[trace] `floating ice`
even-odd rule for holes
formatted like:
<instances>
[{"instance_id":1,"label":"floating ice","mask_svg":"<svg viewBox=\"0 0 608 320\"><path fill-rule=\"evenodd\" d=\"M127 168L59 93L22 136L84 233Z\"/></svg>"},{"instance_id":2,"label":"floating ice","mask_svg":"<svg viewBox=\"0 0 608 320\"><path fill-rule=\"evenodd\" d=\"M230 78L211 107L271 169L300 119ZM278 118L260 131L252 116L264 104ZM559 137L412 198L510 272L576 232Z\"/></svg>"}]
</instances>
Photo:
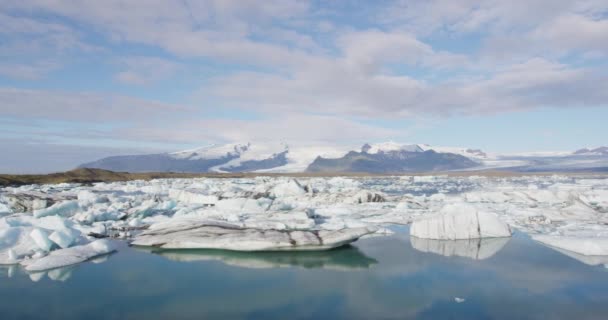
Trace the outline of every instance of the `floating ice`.
<instances>
[{"instance_id":1,"label":"floating ice","mask_svg":"<svg viewBox=\"0 0 608 320\"><path fill-rule=\"evenodd\" d=\"M215 195L209 195L192 191L187 190L171 189L169 192L169 197L181 203L191 204L210 205L214 205L220 199Z\"/></svg>"},{"instance_id":2,"label":"floating ice","mask_svg":"<svg viewBox=\"0 0 608 320\"><path fill-rule=\"evenodd\" d=\"M47 232L41 229L37 228L30 233L31 238L32 238L38 247L40 249L47 252L51 250L53 243L53 242L49 240L49 237Z\"/></svg>"},{"instance_id":3,"label":"floating ice","mask_svg":"<svg viewBox=\"0 0 608 320\"><path fill-rule=\"evenodd\" d=\"M37 218L48 216L56 215L63 216L69 216L76 212L79 208L78 201L67 201L63 202L57 203L47 208L38 210L34 210L33 215Z\"/></svg>"},{"instance_id":4,"label":"floating ice","mask_svg":"<svg viewBox=\"0 0 608 320\"><path fill-rule=\"evenodd\" d=\"M532 237L533 239L551 247L565 250L587 256L608 256L608 238L575 237L569 236L536 235Z\"/></svg>"},{"instance_id":5,"label":"floating ice","mask_svg":"<svg viewBox=\"0 0 608 320\"><path fill-rule=\"evenodd\" d=\"M288 181L280 183L276 185L270 189L270 193L277 198L289 196L300 196L306 194L306 190L304 188L297 180L293 179L289 179Z\"/></svg>"},{"instance_id":6,"label":"floating ice","mask_svg":"<svg viewBox=\"0 0 608 320\"><path fill-rule=\"evenodd\" d=\"M413 222L410 231L412 236L425 239L451 240L504 237L511 237L511 231L509 226L500 220L496 215L486 212L479 211L474 207L464 204L450 204L443 207L439 214L429 217L418 219Z\"/></svg>"},{"instance_id":7,"label":"floating ice","mask_svg":"<svg viewBox=\"0 0 608 320\"><path fill-rule=\"evenodd\" d=\"M27 271L42 271L71 265L79 263L100 255L107 254L115 250L114 246L110 241L103 239L97 240L85 245L77 246L53 251L46 256L38 259L25 260L20 264L24 265Z\"/></svg>"},{"instance_id":8,"label":"floating ice","mask_svg":"<svg viewBox=\"0 0 608 320\"><path fill-rule=\"evenodd\" d=\"M2 216L7 215L12 213L12 212L11 208L7 205L3 203L0 203L0 216Z\"/></svg>"},{"instance_id":9,"label":"floating ice","mask_svg":"<svg viewBox=\"0 0 608 320\"><path fill-rule=\"evenodd\" d=\"M575 176L461 177L445 176L344 178L300 177L296 179L283 177L172 179L102 183L91 185L70 184L9 187L0 189L0 263L17 263L41 258L50 252L88 243L95 237L117 237L128 240L152 240L152 232L171 231L168 236L154 235L154 241L169 240L174 244L186 247L191 240L196 246L227 247L230 241L233 250L258 250L266 246L277 250L276 246L289 250L303 247L309 249L326 249L333 241L330 233L349 234L347 242L358 237L347 230L383 230L391 224L412 224L412 242L418 249L445 255L456 255L479 259L489 256L498 246L488 246L485 237L510 236L509 226L533 235L560 235L575 239L590 239L597 245L597 239L608 238L608 180L603 176ZM426 241L414 237L445 239L481 238L485 241L470 240L458 245ZM212 232L212 228L227 230L225 235ZM380 235L386 232L377 231L362 236ZM200 233L185 231L191 227L199 229ZM322 234L323 246L315 237ZM202 220L212 224L203 227ZM29 235L35 230L35 235L36 241ZM292 246L289 236L298 245Z\"/></svg>"},{"instance_id":10,"label":"floating ice","mask_svg":"<svg viewBox=\"0 0 608 320\"><path fill-rule=\"evenodd\" d=\"M64 249L67 248L72 245L75 241L76 237L72 231L68 229L60 231L55 231L47 238L57 244L59 247Z\"/></svg>"},{"instance_id":11,"label":"floating ice","mask_svg":"<svg viewBox=\"0 0 608 320\"><path fill-rule=\"evenodd\" d=\"M25 256L32 255L39 247L29 234L34 230L30 227L10 227L8 228L0 229L0 264L13 264L17 263Z\"/></svg>"},{"instance_id":12,"label":"floating ice","mask_svg":"<svg viewBox=\"0 0 608 320\"><path fill-rule=\"evenodd\" d=\"M322 230L318 231L267 230L247 228L232 224L207 221L199 221L191 220L180 225L171 223L153 227L134 238L132 244L142 246L151 246L169 249L220 249L240 251L269 251L292 250L296 251L303 250L325 250L341 246L355 241L365 235L375 232L375 229L363 228L358 228L329 231Z\"/></svg>"}]
</instances>

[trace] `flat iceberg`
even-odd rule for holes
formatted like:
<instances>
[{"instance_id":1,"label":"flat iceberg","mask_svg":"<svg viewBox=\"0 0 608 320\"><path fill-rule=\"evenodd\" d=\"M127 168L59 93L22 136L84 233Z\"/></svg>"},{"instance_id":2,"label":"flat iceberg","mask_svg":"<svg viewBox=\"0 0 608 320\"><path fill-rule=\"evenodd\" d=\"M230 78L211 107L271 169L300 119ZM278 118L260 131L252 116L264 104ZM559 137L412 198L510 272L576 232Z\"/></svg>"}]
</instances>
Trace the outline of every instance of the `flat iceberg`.
<instances>
[{"instance_id":1,"label":"flat iceberg","mask_svg":"<svg viewBox=\"0 0 608 320\"><path fill-rule=\"evenodd\" d=\"M486 238L511 237L511 230L507 224L503 222L494 214L477 210L476 208L466 204L449 204L444 206L438 214L430 217L425 217L415 220L412 224L410 231L411 235L418 238L429 239L450 240Z\"/></svg>"},{"instance_id":2,"label":"flat iceberg","mask_svg":"<svg viewBox=\"0 0 608 320\"><path fill-rule=\"evenodd\" d=\"M327 250L348 244L357 240L363 236L378 231L372 228L354 228L350 229L309 231L243 228L241 226L202 220L197 222L191 221L180 226L172 224L165 226L153 226L148 230L135 237L132 244L140 246L150 246L168 249L221 249L237 251L272 251L291 250L295 251L318 250Z\"/></svg>"},{"instance_id":3,"label":"flat iceberg","mask_svg":"<svg viewBox=\"0 0 608 320\"><path fill-rule=\"evenodd\" d=\"M565 250L585 256L608 256L608 238L579 237L571 236L536 235L531 238L553 248Z\"/></svg>"},{"instance_id":4,"label":"flat iceberg","mask_svg":"<svg viewBox=\"0 0 608 320\"><path fill-rule=\"evenodd\" d=\"M25 266L25 271L41 271L63 267L83 262L95 257L113 252L115 247L109 240L101 239L102 240L97 240L85 245L76 246L65 249L56 250L41 258L21 261L21 264Z\"/></svg>"}]
</instances>

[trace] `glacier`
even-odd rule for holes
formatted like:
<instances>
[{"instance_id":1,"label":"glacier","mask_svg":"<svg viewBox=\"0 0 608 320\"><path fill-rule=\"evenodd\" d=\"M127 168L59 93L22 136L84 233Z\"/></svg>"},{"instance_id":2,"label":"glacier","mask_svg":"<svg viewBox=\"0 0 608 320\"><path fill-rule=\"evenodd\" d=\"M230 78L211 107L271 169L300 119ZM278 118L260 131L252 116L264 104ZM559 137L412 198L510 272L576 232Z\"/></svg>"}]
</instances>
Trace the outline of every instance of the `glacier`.
<instances>
[{"instance_id":1,"label":"glacier","mask_svg":"<svg viewBox=\"0 0 608 320\"><path fill-rule=\"evenodd\" d=\"M507 243L513 230L527 234L534 240L587 264L608 264L608 178L602 175L462 175L381 176L359 177L297 177L261 176L246 178L213 178L140 180L121 182L82 184L31 185L0 188L0 264L20 266L30 273L59 268L89 260L116 250L115 242L166 249L206 248L239 251L327 250L367 237L391 234L393 225L411 225L411 243L417 250L448 256L460 256L479 260L491 257ZM62 273L55 271L59 279Z\"/></svg>"}]
</instances>

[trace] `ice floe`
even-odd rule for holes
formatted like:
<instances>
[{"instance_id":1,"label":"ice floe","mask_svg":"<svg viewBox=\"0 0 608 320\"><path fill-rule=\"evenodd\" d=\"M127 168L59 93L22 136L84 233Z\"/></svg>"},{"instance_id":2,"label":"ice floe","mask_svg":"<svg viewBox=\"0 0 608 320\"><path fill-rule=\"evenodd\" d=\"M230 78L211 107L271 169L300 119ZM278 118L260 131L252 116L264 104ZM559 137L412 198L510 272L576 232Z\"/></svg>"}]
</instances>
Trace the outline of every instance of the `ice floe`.
<instances>
[{"instance_id":1,"label":"ice floe","mask_svg":"<svg viewBox=\"0 0 608 320\"><path fill-rule=\"evenodd\" d=\"M71 265L86 261L92 258L110 253L114 251L115 247L109 240L101 239L102 240L97 240L85 245L76 246L66 249L57 250L52 252L48 255L38 259L25 260L21 262L27 271L42 271Z\"/></svg>"},{"instance_id":2,"label":"ice floe","mask_svg":"<svg viewBox=\"0 0 608 320\"><path fill-rule=\"evenodd\" d=\"M239 251L280 251L287 250L292 251L325 250L341 246L355 241L365 235L375 232L377 229L367 228L355 228L336 230L285 230L250 228L239 225L201 220L187 220L177 224L173 222L157 224L134 238L132 245L149 246L170 249L219 249Z\"/></svg>"},{"instance_id":3,"label":"ice floe","mask_svg":"<svg viewBox=\"0 0 608 320\"><path fill-rule=\"evenodd\" d=\"M608 256L608 238L563 236L541 235L537 235L532 237L535 240L551 247L565 250L587 256Z\"/></svg>"},{"instance_id":4,"label":"ice floe","mask_svg":"<svg viewBox=\"0 0 608 320\"><path fill-rule=\"evenodd\" d=\"M500 177L438 175L440 176L350 177L273 177L173 179L101 183L90 185L73 184L39 185L0 188L0 264L32 263L45 258L49 261L76 261L88 256L77 252L100 238L117 238L136 244L180 248L217 248L233 250L321 250L343 245L362 237L390 234L389 225L411 223L412 246L422 251L480 259L487 258L500 249L500 241L488 238L509 236L513 228L529 234L553 247L586 257L602 257L608 250L604 239L608 239L608 179L604 176L575 176L557 175ZM76 251L80 258L52 259L66 250ZM424 241L420 238L435 239L468 239L456 242Z\"/></svg>"}]
</instances>

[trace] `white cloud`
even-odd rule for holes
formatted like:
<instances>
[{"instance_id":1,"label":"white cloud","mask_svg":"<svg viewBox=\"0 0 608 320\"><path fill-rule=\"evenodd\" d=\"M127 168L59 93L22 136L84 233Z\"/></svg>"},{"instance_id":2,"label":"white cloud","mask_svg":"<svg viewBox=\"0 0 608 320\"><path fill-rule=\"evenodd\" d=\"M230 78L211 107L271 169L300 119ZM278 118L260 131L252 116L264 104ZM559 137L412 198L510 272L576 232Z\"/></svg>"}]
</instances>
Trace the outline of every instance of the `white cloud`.
<instances>
[{"instance_id":1,"label":"white cloud","mask_svg":"<svg viewBox=\"0 0 608 320\"><path fill-rule=\"evenodd\" d=\"M123 70L117 73L115 77L118 81L126 84L141 85L146 85L170 77L176 72L181 69L181 65L175 62L166 59L162 59L157 57L138 56L136 57L130 57L122 59L119 62Z\"/></svg>"},{"instance_id":2,"label":"white cloud","mask_svg":"<svg viewBox=\"0 0 608 320\"><path fill-rule=\"evenodd\" d=\"M334 64L327 64L296 73L289 77L255 73L245 73L218 79L203 91L203 95L215 95L220 100L242 108L261 109L271 112L287 112L310 111L328 114L352 114L371 117L400 117L420 114L431 115L444 115L506 112L520 110L527 110L543 107L573 107L605 105L608 100L608 84L606 76L584 68L574 68L537 58L507 67L483 78L468 78L442 83L433 83L417 80L404 76L376 75L368 76Z\"/></svg>"},{"instance_id":3,"label":"white cloud","mask_svg":"<svg viewBox=\"0 0 608 320\"><path fill-rule=\"evenodd\" d=\"M25 120L44 119L67 121L89 122L112 121L112 124L144 121L151 119L164 118L187 117L196 110L190 107L178 106L118 95L96 93L90 92L84 93L80 92L76 93L63 91L50 91L0 87L0 116L25 119Z\"/></svg>"},{"instance_id":4,"label":"white cloud","mask_svg":"<svg viewBox=\"0 0 608 320\"><path fill-rule=\"evenodd\" d=\"M57 63L49 61L38 61L31 63L27 64L21 63L14 63L0 62L0 74L11 78L31 80L39 79L45 76L50 72L60 67Z\"/></svg>"},{"instance_id":5,"label":"white cloud","mask_svg":"<svg viewBox=\"0 0 608 320\"><path fill-rule=\"evenodd\" d=\"M213 119L184 120L161 128L148 126L131 127L120 131L120 134L137 139L152 141L199 143L201 144L205 141L275 141L280 140L292 142L330 141L334 143L356 141L370 141L392 137L404 137L403 132L360 123L355 121L333 116L315 115L293 115L285 114L255 120Z\"/></svg>"},{"instance_id":6,"label":"white cloud","mask_svg":"<svg viewBox=\"0 0 608 320\"><path fill-rule=\"evenodd\" d=\"M70 63L72 54L79 56L104 46L103 62L117 67L113 85L144 85L140 88L120 88L159 97L144 86L174 77L182 71L208 65L219 65L214 72L200 76L200 87L186 106L99 92L50 91L0 87L0 116L20 119L22 127L28 119L46 119L57 122L71 121L80 125L103 121L118 130L102 129L89 139L144 140L171 143L195 143L202 140L246 140L275 138L309 140L376 138L395 136L398 132L349 120L355 117L402 119L407 117L494 113L549 107L607 106L608 83L604 65L595 70L583 63L576 65L571 61L597 61L608 54L607 1L532 0L528 1L430 0L390 1L386 7L376 3L228 0L186 1L152 0L145 4L118 0L96 1L57 0L5 0L0 11L0 75L23 79L43 79L48 72ZM262 120L211 119L202 111L224 107L254 111ZM142 55L125 57L115 46L131 49L128 54ZM67 137L83 135L77 128L67 133Z\"/></svg>"}]
</instances>

